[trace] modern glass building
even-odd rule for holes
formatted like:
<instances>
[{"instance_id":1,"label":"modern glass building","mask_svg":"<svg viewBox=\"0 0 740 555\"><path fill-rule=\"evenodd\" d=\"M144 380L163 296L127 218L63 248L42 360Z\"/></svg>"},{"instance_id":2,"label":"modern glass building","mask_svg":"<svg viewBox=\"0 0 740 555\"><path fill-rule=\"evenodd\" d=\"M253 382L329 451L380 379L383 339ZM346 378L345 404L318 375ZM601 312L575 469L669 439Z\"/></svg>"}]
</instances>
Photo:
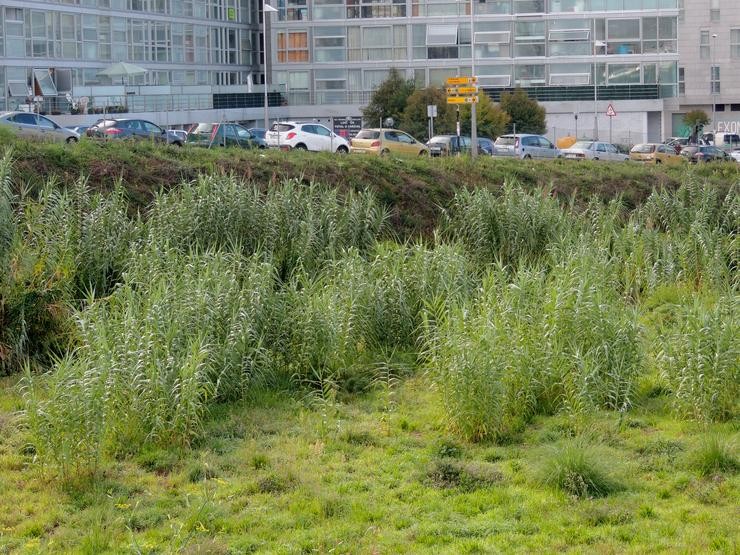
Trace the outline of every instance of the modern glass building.
<instances>
[{"instance_id":1,"label":"modern glass building","mask_svg":"<svg viewBox=\"0 0 740 555\"><path fill-rule=\"evenodd\" d=\"M272 33L273 82L285 86L289 105L321 105L327 114L358 111L392 66L402 70L420 86L444 84L446 77L471 74L471 56L475 56L475 67L479 82L495 100L503 92L520 86L547 106L549 126L575 132L576 115L582 113L580 134L598 134L595 127L607 128L606 108L612 102L619 115L613 122L614 126L658 139L664 132L667 106L674 102L678 92L678 0L277 0L279 11Z\"/></svg>"},{"instance_id":2,"label":"modern glass building","mask_svg":"<svg viewBox=\"0 0 740 555\"><path fill-rule=\"evenodd\" d=\"M257 2L250 0L3 0L0 4L0 100L0 109L36 108L49 114L90 116L94 120L100 113L129 112L159 114L159 123L170 124L184 123L208 116L212 119L222 116L223 111L254 106L258 114L263 101L261 93L254 92L253 86L264 80L259 55L261 11ZM117 61L125 61L148 69L144 75L116 78L101 76L100 71Z\"/></svg>"}]
</instances>

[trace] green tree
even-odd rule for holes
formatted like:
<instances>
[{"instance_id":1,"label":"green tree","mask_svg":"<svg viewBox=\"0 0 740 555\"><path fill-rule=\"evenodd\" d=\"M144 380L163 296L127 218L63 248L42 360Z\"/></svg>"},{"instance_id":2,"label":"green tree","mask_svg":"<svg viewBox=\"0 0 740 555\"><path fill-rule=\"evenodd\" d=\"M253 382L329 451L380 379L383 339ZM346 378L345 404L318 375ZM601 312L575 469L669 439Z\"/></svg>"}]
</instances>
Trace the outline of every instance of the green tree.
<instances>
[{"instance_id":1,"label":"green tree","mask_svg":"<svg viewBox=\"0 0 740 555\"><path fill-rule=\"evenodd\" d=\"M401 119L400 128L420 140L428 138L428 128L427 105L437 105L437 116L434 120L434 134L444 134L453 133L455 129L455 111L446 101L445 92L437 87L430 86L426 88L414 91L409 97Z\"/></svg>"},{"instance_id":2,"label":"green tree","mask_svg":"<svg viewBox=\"0 0 740 555\"><path fill-rule=\"evenodd\" d=\"M414 84L412 80L406 80L401 73L395 68L391 68L388 76L372 94L369 104L361 111L366 124L372 127L380 124L381 120L385 120L385 118L392 117L396 123L400 122L404 110L406 106L407 100L414 90Z\"/></svg>"},{"instance_id":3,"label":"green tree","mask_svg":"<svg viewBox=\"0 0 740 555\"><path fill-rule=\"evenodd\" d=\"M693 130L697 125L701 127L705 126L710 122L710 118L707 113L700 109L690 111L684 115L683 120L684 124Z\"/></svg>"},{"instance_id":4,"label":"green tree","mask_svg":"<svg viewBox=\"0 0 740 555\"><path fill-rule=\"evenodd\" d=\"M546 111L536 100L530 99L525 91L521 89L517 89L512 93L503 93L501 99L500 105L503 110L508 113L511 119L507 127L507 132L513 132L515 124L517 133L528 133L541 134L546 131Z\"/></svg>"},{"instance_id":5,"label":"green tree","mask_svg":"<svg viewBox=\"0 0 740 555\"><path fill-rule=\"evenodd\" d=\"M510 115L506 112L498 105L494 103L486 93L481 91L479 94L479 101L477 107L477 133L479 137L488 137L494 139L503 134L507 131L507 126L511 119ZM469 105L464 105L461 110L461 132L467 135L471 135L471 124L470 117L471 109Z\"/></svg>"}]
</instances>

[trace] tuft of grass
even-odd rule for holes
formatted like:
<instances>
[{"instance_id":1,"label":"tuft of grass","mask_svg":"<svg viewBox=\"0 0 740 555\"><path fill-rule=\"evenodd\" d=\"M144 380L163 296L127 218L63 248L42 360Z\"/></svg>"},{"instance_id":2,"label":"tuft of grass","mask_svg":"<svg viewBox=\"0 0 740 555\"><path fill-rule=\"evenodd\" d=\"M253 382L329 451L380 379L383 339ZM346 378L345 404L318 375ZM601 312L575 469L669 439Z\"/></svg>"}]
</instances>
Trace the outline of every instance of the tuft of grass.
<instances>
[{"instance_id":1,"label":"tuft of grass","mask_svg":"<svg viewBox=\"0 0 740 555\"><path fill-rule=\"evenodd\" d=\"M541 464L540 480L543 484L560 490L571 496L581 499L603 497L623 489L623 485L615 478L610 470L611 464L606 458L596 447L587 443L581 439L560 442L544 454L544 460Z\"/></svg>"},{"instance_id":2,"label":"tuft of grass","mask_svg":"<svg viewBox=\"0 0 740 555\"><path fill-rule=\"evenodd\" d=\"M708 434L701 442L698 447L690 452L687 456L688 467L698 472L702 476L707 476L715 474L724 473L732 474L740 471L740 460L738 460L736 447L733 441L727 440L715 434Z\"/></svg>"}]
</instances>

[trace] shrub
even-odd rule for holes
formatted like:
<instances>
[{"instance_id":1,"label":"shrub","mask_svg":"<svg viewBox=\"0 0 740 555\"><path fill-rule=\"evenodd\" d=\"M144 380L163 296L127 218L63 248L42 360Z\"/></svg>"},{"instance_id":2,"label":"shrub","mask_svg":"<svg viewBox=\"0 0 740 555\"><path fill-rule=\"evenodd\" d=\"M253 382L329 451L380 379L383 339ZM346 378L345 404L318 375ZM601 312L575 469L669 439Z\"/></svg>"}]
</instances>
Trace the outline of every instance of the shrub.
<instances>
[{"instance_id":1,"label":"shrub","mask_svg":"<svg viewBox=\"0 0 740 555\"><path fill-rule=\"evenodd\" d=\"M603 497L620 490L622 486L607 469L611 464L607 464L604 457L599 453L597 448L579 439L563 442L550 449L541 465L540 479L543 484L559 489L568 494L578 498L584 498Z\"/></svg>"},{"instance_id":2,"label":"shrub","mask_svg":"<svg viewBox=\"0 0 740 555\"><path fill-rule=\"evenodd\" d=\"M706 436L700 445L692 452L688 456L688 460L689 466L703 476L724 472L731 473L737 472L740 467L740 462L737 457L735 447L732 442L723 440L720 436L713 434Z\"/></svg>"}]
</instances>

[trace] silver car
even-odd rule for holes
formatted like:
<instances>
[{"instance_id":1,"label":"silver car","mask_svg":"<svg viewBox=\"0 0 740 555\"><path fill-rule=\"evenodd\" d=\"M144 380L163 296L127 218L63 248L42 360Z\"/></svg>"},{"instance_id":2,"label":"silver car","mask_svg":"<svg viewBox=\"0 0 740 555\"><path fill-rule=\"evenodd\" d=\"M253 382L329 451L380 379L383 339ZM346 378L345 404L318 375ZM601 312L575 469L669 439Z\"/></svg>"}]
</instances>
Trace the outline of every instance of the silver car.
<instances>
[{"instance_id":1,"label":"silver car","mask_svg":"<svg viewBox=\"0 0 740 555\"><path fill-rule=\"evenodd\" d=\"M568 148L561 151L565 159L583 160L629 161L629 156L618 151L617 147L609 143L594 141L578 141Z\"/></svg>"},{"instance_id":2,"label":"silver car","mask_svg":"<svg viewBox=\"0 0 740 555\"><path fill-rule=\"evenodd\" d=\"M506 156L517 157L521 159L542 158L560 158L561 154L560 150L544 136L528 134L512 134L499 136L494 143L494 156Z\"/></svg>"},{"instance_id":3,"label":"silver car","mask_svg":"<svg viewBox=\"0 0 740 555\"><path fill-rule=\"evenodd\" d=\"M80 136L76 131L62 127L47 117L33 113L16 111L18 112L6 112L0 113L0 124L9 126L21 136L31 138L58 141L64 141L68 143L77 142Z\"/></svg>"}]
</instances>

